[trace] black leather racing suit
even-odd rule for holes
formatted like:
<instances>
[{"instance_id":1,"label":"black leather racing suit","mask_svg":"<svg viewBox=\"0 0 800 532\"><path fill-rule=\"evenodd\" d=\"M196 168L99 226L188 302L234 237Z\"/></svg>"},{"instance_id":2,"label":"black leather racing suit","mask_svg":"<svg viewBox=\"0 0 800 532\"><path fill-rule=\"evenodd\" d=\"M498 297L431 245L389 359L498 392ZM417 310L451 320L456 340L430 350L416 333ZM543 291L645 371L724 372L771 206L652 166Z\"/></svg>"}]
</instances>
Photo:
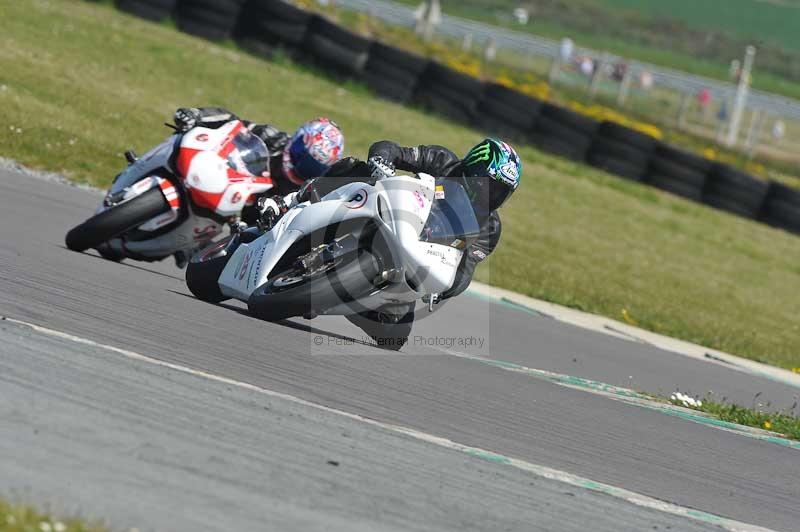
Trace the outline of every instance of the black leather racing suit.
<instances>
[{"instance_id":1,"label":"black leather racing suit","mask_svg":"<svg viewBox=\"0 0 800 532\"><path fill-rule=\"evenodd\" d=\"M270 172L275 184L274 188L269 191L269 195L285 195L300 189L299 185L295 184L284 175L282 161L283 151L291 138L288 134L269 124L256 124L242 119L245 126L265 143L270 155ZM196 123L192 127L197 126L216 129L233 120L241 120L233 113L223 108L214 107L197 108L199 112ZM176 119L176 124L179 128L183 125Z\"/></svg>"},{"instance_id":2,"label":"black leather racing suit","mask_svg":"<svg viewBox=\"0 0 800 532\"><path fill-rule=\"evenodd\" d=\"M369 151L369 158L379 156L391 163L398 169L409 172L429 174L436 177L460 177L463 173L462 161L451 151L441 146L432 145L407 148L388 141L374 143ZM394 350L400 349L407 342L414 320L414 303L388 307L375 311L366 311L351 315L346 318L370 335L381 347ZM469 286L477 264L484 260L496 247L500 239L501 225L498 213L492 210L482 224L479 239L466 249L457 271L453 286L439 296L444 299L459 295ZM298 194L297 201L316 200L355 179L362 180L371 173L368 163L349 157L334 164L325 176L309 182Z\"/></svg>"},{"instance_id":3,"label":"black leather racing suit","mask_svg":"<svg viewBox=\"0 0 800 532\"><path fill-rule=\"evenodd\" d=\"M461 159L449 149L436 145L422 145L415 147L402 147L391 141L381 141L372 145L369 151L369 158L378 156L391 163L399 170L417 173L423 172L436 177L461 177L464 173ZM465 250L452 287L440 295L443 300L458 295L468 288L474 274L476 266L490 255L499 243L501 232L501 222L496 210L490 213L481 227L479 238Z\"/></svg>"}]
</instances>

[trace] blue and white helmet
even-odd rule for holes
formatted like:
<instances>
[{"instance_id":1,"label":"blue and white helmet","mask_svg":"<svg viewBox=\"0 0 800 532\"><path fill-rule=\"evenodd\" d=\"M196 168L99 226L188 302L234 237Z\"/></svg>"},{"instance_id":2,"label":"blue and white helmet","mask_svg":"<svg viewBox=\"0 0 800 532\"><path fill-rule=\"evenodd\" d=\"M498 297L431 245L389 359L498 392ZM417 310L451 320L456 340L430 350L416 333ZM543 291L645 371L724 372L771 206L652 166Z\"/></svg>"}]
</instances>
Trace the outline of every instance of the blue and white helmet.
<instances>
[{"instance_id":1,"label":"blue and white helmet","mask_svg":"<svg viewBox=\"0 0 800 532\"><path fill-rule=\"evenodd\" d=\"M283 170L288 179L298 185L302 185L308 180L324 175L333 164L343 157L344 145L344 137L336 123L326 118L318 118L303 125L296 131L284 150L283 157Z\"/></svg>"},{"instance_id":2,"label":"blue and white helmet","mask_svg":"<svg viewBox=\"0 0 800 532\"><path fill-rule=\"evenodd\" d=\"M469 190L469 184L467 192L474 196L480 195L481 199L488 202L487 206L489 210L496 210L507 200L520 184L522 172L522 162L514 148L505 142L490 138L483 141L469 151L463 161L465 177L489 177L488 190ZM480 181L469 180L473 188L480 187ZM478 197L473 197L474 202Z\"/></svg>"}]
</instances>

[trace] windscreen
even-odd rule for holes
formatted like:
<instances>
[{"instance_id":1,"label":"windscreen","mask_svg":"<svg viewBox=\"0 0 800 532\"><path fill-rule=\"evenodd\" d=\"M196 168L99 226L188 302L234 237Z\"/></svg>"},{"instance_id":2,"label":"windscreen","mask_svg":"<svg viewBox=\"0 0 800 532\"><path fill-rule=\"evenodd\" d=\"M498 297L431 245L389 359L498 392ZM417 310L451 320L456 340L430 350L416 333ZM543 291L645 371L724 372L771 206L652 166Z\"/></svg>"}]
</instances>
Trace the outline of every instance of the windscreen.
<instances>
[{"instance_id":1,"label":"windscreen","mask_svg":"<svg viewBox=\"0 0 800 532\"><path fill-rule=\"evenodd\" d=\"M269 174L269 154L266 146L262 140L248 130L243 130L232 140L236 148L228 157L228 163L233 169L242 174L261 177Z\"/></svg>"},{"instance_id":2,"label":"windscreen","mask_svg":"<svg viewBox=\"0 0 800 532\"><path fill-rule=\"evenodd\" d=\"M457 247L461 248L475 240L479 235L480 227L470 200L462 185L454 180L436 180L436 192L430 214L421 234L422 241Z\"/></svg>"},{"instance_id":3,"label":"windscreen","mask_svg":"<svg viewBox=\"0 0 800 532\"><path fill-rule=\"evenodd\" d=\"M168 169L170 160L175 148L176 141L179 137L173 134L157 146L143 155L135 162L123 170L115 179L110 190L110 194L118 194L138 181L153 173L157 173L161 169Z\"/></svg>"}]
</instances>

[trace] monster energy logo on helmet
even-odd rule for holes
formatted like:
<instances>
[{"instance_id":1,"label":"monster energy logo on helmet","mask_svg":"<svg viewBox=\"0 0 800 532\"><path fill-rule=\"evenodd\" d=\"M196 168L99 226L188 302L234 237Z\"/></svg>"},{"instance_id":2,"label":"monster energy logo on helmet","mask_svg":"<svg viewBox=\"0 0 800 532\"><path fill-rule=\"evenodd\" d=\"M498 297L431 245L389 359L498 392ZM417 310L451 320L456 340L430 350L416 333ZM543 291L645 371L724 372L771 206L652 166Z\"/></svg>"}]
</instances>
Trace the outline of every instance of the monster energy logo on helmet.
<instances>
[{"instance_id":1,"label":"monster energy logo on helmet","mask_svg":"<svg viewBox=\"0 0 800 532\"><path fill-rule=\"evenodd\" d=\"M486 139L469 151L464 160L465 167L467 175L475 176L482 175L491 177L508 185L515 190L519 185L521 173L521 161L514 149L506 143L495 139Z\"/></svg>"}]
</instances>

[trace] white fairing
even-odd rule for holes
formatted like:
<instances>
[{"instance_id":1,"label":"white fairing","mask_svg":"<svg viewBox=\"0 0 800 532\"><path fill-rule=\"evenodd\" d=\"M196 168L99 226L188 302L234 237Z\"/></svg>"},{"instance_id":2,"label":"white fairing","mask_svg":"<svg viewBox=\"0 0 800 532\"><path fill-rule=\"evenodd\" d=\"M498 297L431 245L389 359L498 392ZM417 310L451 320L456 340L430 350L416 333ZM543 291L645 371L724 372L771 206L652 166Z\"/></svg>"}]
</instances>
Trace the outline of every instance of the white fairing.
<instances>
[{"instance_id":1,"label":"white fairing","mask_svg":"<svg viewBox=\"0 0 800 532\"><path fill-rule=\"evenodd\" d=\"M388 301L414 301L427 294L440 293L452 286L463 252L453 247L420 241L420 235L430 212L435 193L435 179L429 175L420 174L419 178L400 176L380 180L373 186L363 183L351 183L327 195L318 203L303 203L290 210L271 231L250 243L239 246L229 261L219 280L220 289L226 296L246 301L254 290L266 282L274 267L295 241L333 223L358 218L377 221L385 238L408 278L416 278L415 289L403 280L360 302L368 307L377 308ZM325 312L329 314L348 314L353 312L345 306Z\"/></svg>"}]
</instances>

